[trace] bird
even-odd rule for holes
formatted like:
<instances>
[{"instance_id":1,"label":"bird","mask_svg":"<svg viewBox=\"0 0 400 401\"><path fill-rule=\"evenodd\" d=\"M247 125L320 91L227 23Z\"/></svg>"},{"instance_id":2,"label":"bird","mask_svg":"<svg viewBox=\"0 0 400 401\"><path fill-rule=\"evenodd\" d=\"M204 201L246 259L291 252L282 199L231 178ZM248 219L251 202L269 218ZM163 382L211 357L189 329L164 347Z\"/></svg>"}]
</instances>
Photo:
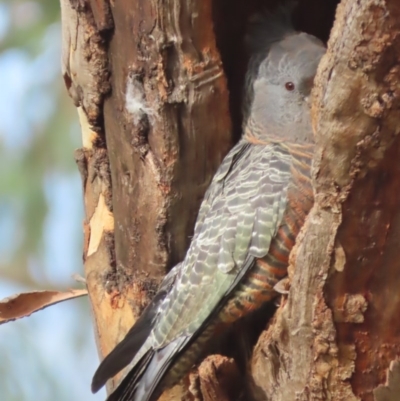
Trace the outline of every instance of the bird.
<instances>
[{"instance_id":1,"label":"bird","mask_svg":"<svg viewBox=\"0 0 400 401\"><path fill-rule=\"evenodd\" d=\"M242 137L226 156L213 178L201 204L190 245L183 261L174 267L161 284L158 292L126 336L100 364L92 380L92 391L96 392L113 376L128 365L127 372L115 390L108 396L107 401L156 401L163 391L177 383L205 353L217 334L228 330L232 324L262 307L276 297L275 285L287 275L289 254L314 200L311 179L311 167L315 144L311 122L310 95L318 65L325 51L325 45L314 36L293 29L287 10L280 9L273 13L266 13L252 20L247 39L250 56L244 85Z\"/></svg>"}]
</instances>

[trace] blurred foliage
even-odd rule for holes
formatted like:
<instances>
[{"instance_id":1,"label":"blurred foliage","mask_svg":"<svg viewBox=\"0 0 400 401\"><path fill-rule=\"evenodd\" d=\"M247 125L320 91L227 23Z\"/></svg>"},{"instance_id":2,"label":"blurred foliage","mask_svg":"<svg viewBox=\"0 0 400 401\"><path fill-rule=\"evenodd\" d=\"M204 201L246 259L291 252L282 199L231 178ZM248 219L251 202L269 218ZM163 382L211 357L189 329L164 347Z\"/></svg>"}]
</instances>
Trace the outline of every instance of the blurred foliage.
<instances>
[{"instance_id":1,"label":"blurred foliage","mask_svg":"<svg viewBox=\"0 0 400 401\"><path fill-rule=\"evenodd\" d=\"M73 150L80 146L80 132L75 109L65 90L60 67L61 31L59 2L52 0L0 0L0 151L0 298L22 291L47 288L65 289L71 286L79 287L69 276L74 272L81 272L82 216L81 183L73 157ZM90 395L90 378L97 364L97 358L89 314L87 298L53 306L26 319L0 326L0 398L5 401L96 400L104 398L104 392L94 396Z\"/></svg>"},{"instance_id":2,"label":"blurred foliage","mask_svg":"<svg viewBox=\"0 0 400 401\"><path fill-rule=\"evenodd\" d=\"M45 192L45 181L48 173L71 173L76 171L73 159L73 149L79 145L79 131L77 130L76 113L63 85L60 72L60 14L59 3L51 0L33 1L22 1L8 0L0 4L0 25L3 20L0 39L0 61L14 58L23 61L27 75L20 81L26 83L22 93L14 109L15 125L5 127L0 124L0 216L13 216L14 224L11 246L6 249L0 249L4 255L0 260L0 268L4 277L35 287L35 280L32 276L29 265L34 261L40 265L45 249L43 238L43 229L49 206ZM21 137L19 144L7 145L7 138L12 136ZM40 285L47 284L46 275L40 274ZM74 136L70 133L75 124ZM19 134L18 130L27 132Z\"/></svg>"},{"instance_id":3,"label":"blurred foliage","mask_svg":"<svg viewBox=\"0 0 400 401\"><path fill-rule=\"evenodd\" d=\"M50 0L31 1L13 0L2 0L1 4L5 11L9 16L9 21L8 28L0 43L0 52L10 48L17 48L25 50L30 56L34 56L41 52L41 41L49 25L60 20L60 6L58 1Z\"/></svg>"}]
</instances>

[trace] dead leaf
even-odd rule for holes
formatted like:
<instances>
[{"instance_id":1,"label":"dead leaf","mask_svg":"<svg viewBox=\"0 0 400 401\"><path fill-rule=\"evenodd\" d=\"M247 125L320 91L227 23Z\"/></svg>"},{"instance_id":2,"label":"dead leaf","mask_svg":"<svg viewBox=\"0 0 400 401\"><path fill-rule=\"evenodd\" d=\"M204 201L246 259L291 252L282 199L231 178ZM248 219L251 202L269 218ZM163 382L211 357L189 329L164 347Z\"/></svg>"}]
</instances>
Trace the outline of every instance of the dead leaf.
<instances>
[{"instance_id":1,"label":"dead leaf","mask_svg":"<svg viewBox=\"0 0 400 401\"><path fill-rule=\"evenodd\" d=\"M13 295L0 301L0 324L1 324L28 316L35 312L57 303L87 295L87 289L72 289L66 292L52 291L37 291Z\"/></svg>"}]
</instances>

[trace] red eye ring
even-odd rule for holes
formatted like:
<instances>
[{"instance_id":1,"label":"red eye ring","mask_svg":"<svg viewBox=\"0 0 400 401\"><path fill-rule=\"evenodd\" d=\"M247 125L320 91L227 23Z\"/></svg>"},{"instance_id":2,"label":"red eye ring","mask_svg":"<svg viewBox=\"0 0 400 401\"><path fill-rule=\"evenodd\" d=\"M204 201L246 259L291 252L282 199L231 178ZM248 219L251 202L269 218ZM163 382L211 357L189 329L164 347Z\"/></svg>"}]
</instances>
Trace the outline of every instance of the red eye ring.
<instances>
[{"instance_id":1,"label":"red eye ring","mask_svg":"<svg viewBox=\"0 0 400 401\"><path fill-rule=\"evenodd\" d=\"M293 82L289 82L285 83L285 88L289 91L293 91L295 88L295 86Z\"/></svg>"}]
</instances>

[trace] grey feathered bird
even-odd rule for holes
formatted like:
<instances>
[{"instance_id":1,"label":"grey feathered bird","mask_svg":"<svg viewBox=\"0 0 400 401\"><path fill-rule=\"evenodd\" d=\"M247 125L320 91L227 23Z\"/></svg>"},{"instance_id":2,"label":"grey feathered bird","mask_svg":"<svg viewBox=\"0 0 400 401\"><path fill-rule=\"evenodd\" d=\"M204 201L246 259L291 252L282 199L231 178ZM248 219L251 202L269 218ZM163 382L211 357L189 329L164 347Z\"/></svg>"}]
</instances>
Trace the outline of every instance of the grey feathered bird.
<instances>
[{"instance_id":1,"label":"grey feathered bird","mask_svg":"<svg viewBox=\"0 0 400 401\"><path fill-rule=\"evenodd\" d=\"M287 274L288 257L297 235L313 203L313 195L310 179L310 168L314 145L310 118L309 97L318 64L325 51L323 44L316 37L294 31L284 13L269 15L255 22L250 37L250 45L253 52L247 73L244 107L243 137L224 159L204 197L198 216L192 241L185 258L164 280L156 296L121 343L103 360L93 378L92 390L96 391L121 369L129 364L129 370L115 391L109 396L108 401L155 401L164 389L171 386L184 376L206 351L207 345L215 334L275 297L274 285Z\"/></svg>"}]
</instances>

